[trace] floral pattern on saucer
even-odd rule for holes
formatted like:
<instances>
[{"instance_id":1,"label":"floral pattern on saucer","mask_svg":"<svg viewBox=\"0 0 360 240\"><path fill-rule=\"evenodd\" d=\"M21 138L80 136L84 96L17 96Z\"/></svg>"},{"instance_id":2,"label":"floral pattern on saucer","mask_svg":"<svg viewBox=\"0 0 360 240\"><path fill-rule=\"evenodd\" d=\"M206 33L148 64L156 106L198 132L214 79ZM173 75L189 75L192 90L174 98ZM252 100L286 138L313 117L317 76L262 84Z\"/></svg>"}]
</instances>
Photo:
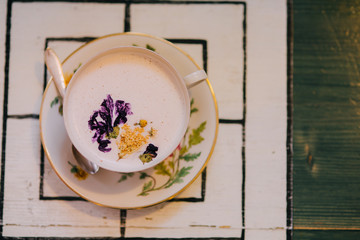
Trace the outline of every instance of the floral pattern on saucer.
<instances>
[{"instance_id":1,"label":"floral pattern on saucer","mask_svg":"<svg viewBox=\"0 0 360 240\"><path fill-rule=\"evenodd\" d=\"M201 134L205 129L206 125L206 121L204 121L196 128L191 130L188 128L185 136L174 152L162 162L154 167L155 171L155 175L161 175L166 176L167 180L162 183L157 182L156 177L150 175L145 172L141 172L133 174L123 174L121 178L117 181L119 182L126 181L128 177L132 177L136 174L139 175L139 179L144 180L142 191L137 196L147 196L150 192L159 190L169 188L174 184L183 183L183 178L190 173L193 166L183 166L182 161L189 162L196 160L201 154L201 152L191 153L189 152L192 147L193 146L201 143L204 139ZM192 99L191 104L191 114L199 110L197 108L193 107L194 99Z\"/></svg>"}]
</instances>

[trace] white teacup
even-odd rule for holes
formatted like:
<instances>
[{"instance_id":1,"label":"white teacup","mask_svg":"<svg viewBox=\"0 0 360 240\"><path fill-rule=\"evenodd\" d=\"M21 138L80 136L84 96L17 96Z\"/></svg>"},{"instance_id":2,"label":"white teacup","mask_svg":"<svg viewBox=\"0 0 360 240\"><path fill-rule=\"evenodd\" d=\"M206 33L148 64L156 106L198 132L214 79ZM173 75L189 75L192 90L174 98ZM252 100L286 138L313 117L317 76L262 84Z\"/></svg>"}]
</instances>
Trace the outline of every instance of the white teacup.
<instances>
[{"instance_id":1,"label":"white teacup","mask_svg":"<svg viewBox=\"0 0 360 240\"><path fill-rule=\"evenodd\" d=\"M63 92L63 113L66 130L72 143L83 156L105 169L118 172L131 172L140 171L156 165L169 156L176 148L185 134L190 116L190 102L188 89L206 79L206 73L202 70L197 71L183 78L171 64L157 53L144 48L128 46L111 49L101 53L82 65L73 76L65 91L64 87Z\"/></svg>"}]
</instances>

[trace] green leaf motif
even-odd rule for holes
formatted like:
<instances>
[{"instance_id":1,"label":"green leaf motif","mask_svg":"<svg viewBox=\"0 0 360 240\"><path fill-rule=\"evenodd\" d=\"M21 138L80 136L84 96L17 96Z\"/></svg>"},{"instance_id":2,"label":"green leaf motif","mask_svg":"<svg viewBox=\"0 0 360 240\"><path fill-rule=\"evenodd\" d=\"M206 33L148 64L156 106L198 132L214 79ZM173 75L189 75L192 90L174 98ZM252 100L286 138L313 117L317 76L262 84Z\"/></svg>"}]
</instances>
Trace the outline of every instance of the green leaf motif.
<instances>
[{"instance_id":1,"label":"green leaf motif","mask_svg":"<svg viewBox=\"0 0 360 240\"><path fill-rule=\"evenodd\" d=\"M171 176L171 174L166 165L165 162L162 162L160 163L153 168L157 171L155 173L160 175Z\"/></svg>"},{"instance_id":2,"label":"green leaf motif","mask_svg":"<svg viewBox=\"0 0 360 240\"><path fill-rule=\"evenodd\" d=\"M177 175L176 177L178 178L182 178L189 174L190 173L189 171L194 167L190 166L187 166L189 167L185 167L181 168L181 169Z\"/></svg>"},{"instance_id":3,"label":"green leaf motif","mask_svg":"<svg viewBox=\"0 0 360 240\"><path fill-rule=\"evenodd\" d=\"M179 155L181 156L185 154L188 150L187 146L183 146L180 150Z\"/></svg>"},{"instance_id":4,"label":"green leaf motif","mask_svg":"<svg viewBox=\"0 0 360 240\"><path fill-rule=\"evenodd\" d=\"M143 172L141 172L140 175L139 179L146 179L144 178L149 177L149 175L147 173Z\"/></svg>"},{"instance_id":5,"label":"green leaf motif","mask_svg":"<svg viewBox=\"0 0 360 240\"><path fill-rule=\"evenodd\" d=\"M77 73L75 72L81 67L82 63L80 63L77 68L76 67L73 71L73 73Z\"/></svg>"},{"instance_id":6,"label":"green leaf motif","mask_svg":"<svg viewBox=\"0 0 360 240\"><path fill-rule=\"evenodd\" d=\"M188 140L189 148L194 145L196 145L202 142L205 139L200 135L205 129L206 125L206 121L202 122L199 127L195 129L192 130L192 134L189 137L189 142Z\"/></svg>"},{"instance_id":7,"label":"green leaf motif","mask_svg":"<svg viewBox=\"0 0 360 240\"><path fill-rule=\"evenodd\" d=\"M126 175L122 175L120 179L119 178L118 183L122 182L126 180L127 180L127 176Z\"/></svg>"},{"instance_id":8,"label":"green leaf motif","mask_svg":"<svg viewBox=\"0 0 360 240\"><path fill-rule=\"evenodd\" d=\"M54 105L58 104L59 100L59 98L57 95L50 104L50 107L53 107Z\"/></svg>"},{"instance_id":9,"label":"green leaf motif","mask_svg":"<svg viewBox=\"0 0 360 240\"><path fill-rule=\"evenodd\" d=\"M198 158L201 154L201 152L197 153L195 153L193 154L189 153L185 155L180 157L180 159L184 159L186 162L193 161Z\"/></svg>"},{"instance_id":10,"label":"green leaf motif","mask_svg":"<svg viewBox=\"0 0 360 240\"><path fill-rule=\"evenodd\" d=\"M143 185L143 189L141 193L138 195L142 196L145 196L149 194L147 191L149 191L151 188L153 184L153 181L150 181L148 182Z\"/></svg>"},{"instance_id":11,"label":"green leaf motif","mask_svg":"<svg viewBox=\"0 0 360 240\"><path fill-rule=\"evenodd\" d=\"M134 176L134 173L122 173L122 175L120 179L118 180L118 184L119 183L128 179L128 177L130 177Z\"/></svg>"},{"instance_id":12,"label":"green leaf motif","mask_svg":"<svg viewBox=\"0 0 360 240\"><path fill-rule=\"evenodd\" d=\"M198 108L192 108L190 114L190 115L196 112L198 112Z\"/></svg>"},{"instance_id":13,"label":"green leaf motif","mask_svg":"<svg viewBox=\"0 0 360 240\"><path fill-rule=\"evenodd\" d=\"M194 98L192 98L190 104L190 109L191 107L190 114L191 115L196 112L198 112L198 108L195 108L193 107L194 103Z\"/></svg>"},{"instance_id":14,"label":"green leaf motif","mask_svg":"<svg viewBox=\"0 0 360 240\"><path fill-rule=\"evenodd\" d=\"M58 110L59 113L62 117L63 113L63 106L64 105L60 104Z\"/></svg>"},{"instance_id":15,"label":"green leaf motif","mask_svg":"<svg viewBox=\"0 0 360 240\"><path fill-rule=\"evenodd\" d=\"M150 181L149 182L144 184L143 189L143 191L146 191L150 189L152 185L152 183L154 182Z\"/></svg>"},{"instance_id":16,"label":"green leaf motif","mask_svg":"<svg viewBox=\"0 0 360 240\"><path fill-rule=\"evenodd\" d=\"M72 166L71 171L70 169L71 173L77 173L78 171L78 170L77 166Z\"/></svg>"},{"instance_id":17,"label":"green leaf motif","mask_svg":"<svg viewBox=\"0 0 360 240\"><path fill-rule=\"evenodd\" d=\"M176 174L174 178L165 188L169 188L170 187L174 184L178 183L182 183L183 182L183 178L190 173L190 171L193 167L191 166L186 167L181 168L181 170Z\"/></svg>"},{"instance_id":18,"label":"green leaf motif","mask_svg":"<svg viewBox=\"0 0 360 240\"><path fill-rule=\"evenodd\" d=\"M148 44L146 44L146 47L147 49L155 52L155 48Z\"/></svg>"},{"instance_id":19,"label":"green leaf motif","mask_svg":"<svg viewBox=\"0 0 360 240\"><path fill-rule=\"evenodd\" d=\"M173 170L175 169L175 165L174 161L169 161L169 163L168 163L170 168Z\"/></svg>"}]
</instances>

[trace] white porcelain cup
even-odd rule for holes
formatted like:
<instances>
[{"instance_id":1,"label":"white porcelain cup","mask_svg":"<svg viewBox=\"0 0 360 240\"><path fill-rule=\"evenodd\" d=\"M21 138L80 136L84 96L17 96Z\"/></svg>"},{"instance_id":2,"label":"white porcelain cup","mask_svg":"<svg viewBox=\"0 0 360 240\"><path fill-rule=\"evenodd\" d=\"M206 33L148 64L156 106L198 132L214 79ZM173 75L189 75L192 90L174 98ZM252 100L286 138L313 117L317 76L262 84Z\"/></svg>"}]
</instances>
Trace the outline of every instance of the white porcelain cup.
<instances>
[{"instance_id":1,"label":"white porcelain cup","mask_svg":"<svg viewBox=\"0 0 360 240\"><path fill-rule=\"evenodd\" d=\"M119 172L137 172L154 166L169 156L176 148L185 134L190 116L190 99L188 89L205 80L207 76L204 70L194 72L183 78L174 67L165 59L155 52L144 48L130 46L115 48L102 52L85 63L76 71L66 88L63 82L56 83L63 98L63 114L66 130L71 141L78 151L89 160L108 170Z\"/></svg>"}]
</instances>

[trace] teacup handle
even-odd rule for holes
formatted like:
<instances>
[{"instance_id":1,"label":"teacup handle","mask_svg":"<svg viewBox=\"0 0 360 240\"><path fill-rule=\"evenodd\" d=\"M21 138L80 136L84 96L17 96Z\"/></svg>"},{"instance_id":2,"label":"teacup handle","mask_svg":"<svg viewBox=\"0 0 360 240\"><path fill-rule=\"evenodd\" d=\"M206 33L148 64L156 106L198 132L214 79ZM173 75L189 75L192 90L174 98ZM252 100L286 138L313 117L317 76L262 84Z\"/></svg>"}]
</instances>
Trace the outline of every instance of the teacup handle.
<instances>
[{"instance_id":1,"label":"teacup handle","mask_svg":"<svg viewBox=\"0 0 360 240\"><path fill-rule=\"evenodd\" d=\"M49 71L53 77L54 82L58 91L63 99L64 99L66 86L65 85L64 77L60 61L56 54L51 48L47 48L45 52L45 62Z\"/></svg>"},{"instance_id":2,"label":"teacup handle","mask_svg":"<svg viewBox=\"0 0 360 240\"><path fill-rule=\"evenodd\" d=\"M186 86L188 89L198 84L207 79L207 75L205 71L203 70L198 70L184 77L185 82Z\"/></svg>"}]
</instances>

